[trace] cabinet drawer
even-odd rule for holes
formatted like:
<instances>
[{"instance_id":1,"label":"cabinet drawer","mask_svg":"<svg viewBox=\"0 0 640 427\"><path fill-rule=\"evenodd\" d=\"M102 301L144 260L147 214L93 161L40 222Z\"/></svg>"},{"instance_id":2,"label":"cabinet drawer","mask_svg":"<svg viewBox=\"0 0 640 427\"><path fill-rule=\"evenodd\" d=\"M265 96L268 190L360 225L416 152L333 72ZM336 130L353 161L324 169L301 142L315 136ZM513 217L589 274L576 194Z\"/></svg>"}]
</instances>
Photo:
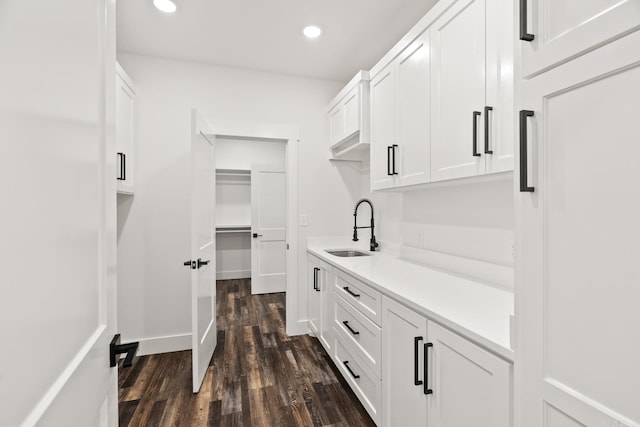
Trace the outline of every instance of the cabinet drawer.
<instances>
[{"instance_id":1,"label":"cabinet drawer","mask_svg":"<svg viewBox=\"0 0 640 427\"><path fill-rule=\"evenodd\" d=\"M376 324L380 326L381 318L381 294L365 284L337 269L335 271L335 284L334 289L336 293L345 299Z\"/></svg>"},{"instance_id":2,"label":"cabinet drawer","mask_svg":"<svg viewBox=\"0 0 640 427\"><path fill-rule=\"evenodd\" d=\"M380 359L381 349L381 329L338 295L334 295L334 327L337 333L341 335L343 339L379 378L381 375Z\"/></svg>"},{"instance_id":3,"label":"cabinet drawer","mask_svg":"<svg viewBox=\"0 0 640 427\"><path fill-rule=\"evenodd\" d=\"M349 348L338 334L335 333L333 354L333 358L339 370L362 404L377 425L380 425L381 382Z\"/></svg>"}]
</instances>

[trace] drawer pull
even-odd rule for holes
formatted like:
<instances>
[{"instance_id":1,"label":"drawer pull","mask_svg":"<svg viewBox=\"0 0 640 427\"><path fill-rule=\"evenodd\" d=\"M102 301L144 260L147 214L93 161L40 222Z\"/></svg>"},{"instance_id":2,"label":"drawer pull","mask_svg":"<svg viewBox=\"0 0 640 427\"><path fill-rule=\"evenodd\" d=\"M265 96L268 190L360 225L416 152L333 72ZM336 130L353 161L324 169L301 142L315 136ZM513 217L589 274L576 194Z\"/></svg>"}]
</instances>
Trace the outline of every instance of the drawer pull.
<instances>
[{"instance_id":1,"label":"drawer pull","mask_svg":"<svg viewBox=\"0 0 640 427\"><path fill-rule=\"evenodd\" d=\"M351 295L356 298L359 298L360 296L360 294L357 294L350 290L349 287L345 287L347 286L343 287L344 290Z\"/></svg>"},{"instance_id":2,"label":"drawer pull","mask_svg":"<svg viewBox=\"0 0 640 427\"><path fill-rule=\"evenodd\" d=\"M359 335L359 331L354 330L348 323L348 321L344 321L342 322L349 331L354 335Z\"/></svg>"},{"instance_id":3,"label":"drawer pull","mask_svg":"<svg viewBox=\"0 0 640 427\"><path fill-rule=\"evenodd\" d=\"M419 343L424 339L420 336L416 337L414 337L414 385L418 386L423 384L423 381L418 378L418 368L419 360L418 362Z\"/></svg>"},{"instance_id":4,"label":"drawer pull","mask_svg":"<svg viewBox=\"0 0 640 427\"><path fill-rule=\"evenodd\" d=\"M359 379L360 377L360 375L355 374L351 369L348 364L349 363L348 361L344 361L343 363L346 368L354 379Z\"/></svg>"}]
</instances>

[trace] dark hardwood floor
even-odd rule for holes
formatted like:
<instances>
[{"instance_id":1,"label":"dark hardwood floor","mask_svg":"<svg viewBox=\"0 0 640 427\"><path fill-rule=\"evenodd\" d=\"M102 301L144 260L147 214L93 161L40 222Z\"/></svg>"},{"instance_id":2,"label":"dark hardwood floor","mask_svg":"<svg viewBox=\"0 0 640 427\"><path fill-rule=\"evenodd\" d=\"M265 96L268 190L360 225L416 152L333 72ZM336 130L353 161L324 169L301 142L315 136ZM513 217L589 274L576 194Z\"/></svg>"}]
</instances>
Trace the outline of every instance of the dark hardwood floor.
<instances>
[{"instance_id":1,"label":"dark hardwood floor","mask_svg":"<svg viewBox=\"0 0 640 427\"><path fill-rule=\"evenodd\" d=\"M218 344L200 392L194 395L191 390L191 351L136 357L131 368L119 368L119 405L120 426L353 426L371 426L375 425L342 378L317 339L305 335L292 337L285 334L285 294L250 295L250 280L229 280L217 282L217 310Z\"/></svg>"}]
</instances>

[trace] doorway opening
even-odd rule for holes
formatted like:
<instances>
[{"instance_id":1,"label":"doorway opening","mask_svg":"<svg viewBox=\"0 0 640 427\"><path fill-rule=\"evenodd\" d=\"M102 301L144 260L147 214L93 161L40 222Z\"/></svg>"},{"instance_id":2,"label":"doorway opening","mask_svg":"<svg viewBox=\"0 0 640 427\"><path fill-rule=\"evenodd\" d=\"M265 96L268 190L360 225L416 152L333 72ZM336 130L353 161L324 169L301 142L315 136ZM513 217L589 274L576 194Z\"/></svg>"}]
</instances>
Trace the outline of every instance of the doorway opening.
<instances>
[{"instance_id":1,"label":"doorway opening","mask_svg":"<svg viewBox=\"0 0 640 427\"><path fill-rule=\"evenodd\" d=\"M216 142L216 280L241 279L250 279L251 294L286 292L286 142L282 140L275 140L217 137Z\"/></svg>"},{"instance_id":2,"label":"doorway opening","mask_svg":"<svg viewBox=\"0 0 640 427\"><path fill-rule=\"evenodd\" d=\"M284 284L286 323L286 334L297 335L305 333L307 329L306 321L299 321L297 280L298 276L297 228L298 184L298 154L299 132L295 127L269 124L241 123L213 118L209 120L216 139L216 159L217 179L222 177L220 173L227 174L226 179L233 178L237 181L243 179L249 182L242 191L238 185L234 198L245 197L252 192L251 198L262 198L264 203L259 203L262 215L253 211L249 217L245 206L244 216L234 216L243 223L237 224L230 222L225 224L228 213L217 209L216 231L217 241L225 248L223 240L233 233L221 233L224 224L244 226L244 231L236 233L244 236L243 246L239 246L235 255L221 253L216 255L227 258L218 259L219 279L228 278L229 270L239 270L234 273L247 275L248 269L255 282L258 273L263 284L254 288L252 282L252 293L264 293L277 292ZM223 191L215 197L222 202L228 195L217 185L216 191ZM250 174L231 176L234 172L250 170L252 164L256 166ZM272 198L272 192L284 186L284 193ZM246 267L235 267L229 262L243 262ZM276 259L272 259L273 254L268 249L275 249ZM250 203L252 210L256 210L257 203ZM247 254L252 252L259 254L248 258ZM266 226L262 229L260 223L263 218ZM261 219L245 219L256 216ZM283 215L285 227L281 227ZM249 250L248 239L253 250ZM246 254L242 261L242 250ZM240 237L236 243L243 242Z\"/></svg>"}]
</instances>

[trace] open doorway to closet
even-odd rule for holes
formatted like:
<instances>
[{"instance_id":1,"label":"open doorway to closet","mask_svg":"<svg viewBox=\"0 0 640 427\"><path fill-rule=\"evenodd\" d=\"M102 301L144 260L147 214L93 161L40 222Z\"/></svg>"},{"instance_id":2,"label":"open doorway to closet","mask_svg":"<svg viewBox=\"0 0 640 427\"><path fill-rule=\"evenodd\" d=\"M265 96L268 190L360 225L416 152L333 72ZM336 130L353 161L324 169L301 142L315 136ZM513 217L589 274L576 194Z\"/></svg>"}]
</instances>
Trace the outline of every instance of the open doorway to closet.
<instances>
[{"instance_id":1,"label":"open doorway to closet","mask_svg":"<svg viewBox=\"0 0 640 427\"><path fill-rule=\"evenodd\" d=\"M242 279L250 279L251 294L259 294L285 292L287 280L286 270L287 232L287 223L286 140L256 139L244 137L221 137L217 138L216 151L216 252L217 280Z\"/></svg>"}]
</instances>

